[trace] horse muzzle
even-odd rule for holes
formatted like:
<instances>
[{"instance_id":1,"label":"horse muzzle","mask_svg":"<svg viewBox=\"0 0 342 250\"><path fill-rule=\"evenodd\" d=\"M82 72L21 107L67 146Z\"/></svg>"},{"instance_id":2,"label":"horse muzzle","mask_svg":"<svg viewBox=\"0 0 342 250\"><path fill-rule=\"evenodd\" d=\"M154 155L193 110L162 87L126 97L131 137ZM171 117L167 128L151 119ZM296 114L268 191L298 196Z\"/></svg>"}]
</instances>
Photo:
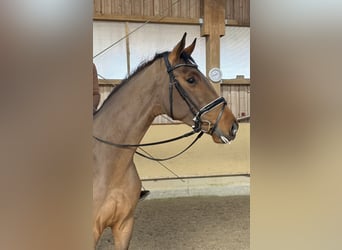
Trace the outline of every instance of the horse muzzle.
<instances>
[{"instance_id":1,"label":"horse muzzle","mask_svg":"<svg viewBox=\"0 0 342 250\"><path fill-rule=\"evenodd\" d=\"M232 125L228 135L224 135L220 129L217 129L214 131L214 135L218 137L216 138L219 138L219 140L215 140L214 138L214 141L219 143L220 142L225 144L229 143L229 145L231 141L234 140L238 131L239 125L237 122L238 121L234 121Z\"/></svg>"},{"instance_id":2,"label":"horse muzzle","mask_svg":"<svg viewBox=\"0 0 342 250\"><path fill-rule=\"evenodd\" d=\"M213 101L203 107L198 111L193 120L194 122L193 128L195 132L203 132L212 135L215 142L222 143L226 144L235 139L239 126L236 120L233 121L231 127L227 133L223 133L218 127L219 123L222 122L221 119L224 113L225 108L227 104L226 100L222 96ZM203 115L212 111L220 105L222 105L220 110L216 118L215 122L208 121L202 118Z\"/></svg>"},{"instance_id":3,"label":"horse muzzle","mask_svg":"<svg viewBox=\"0 0 342 250\"><path fill-rule=\"evenodd\" d=\"M223 133L218 125L223 122L221 119L224 113L224 110L227 104L226 100L222 97L220 97L206 105L198 111L193 120L194 122L193 128L195 132L203 132L212 135L215 142L218 143L222 143L226 144L230 142L235 139L239 126L236 120L234 119L230 128L227 132ZM222 105L220 110L216 118L215 122L208 121L202 118L203 115L212 111L220 105Z\"/></svg>"}]
</instances>

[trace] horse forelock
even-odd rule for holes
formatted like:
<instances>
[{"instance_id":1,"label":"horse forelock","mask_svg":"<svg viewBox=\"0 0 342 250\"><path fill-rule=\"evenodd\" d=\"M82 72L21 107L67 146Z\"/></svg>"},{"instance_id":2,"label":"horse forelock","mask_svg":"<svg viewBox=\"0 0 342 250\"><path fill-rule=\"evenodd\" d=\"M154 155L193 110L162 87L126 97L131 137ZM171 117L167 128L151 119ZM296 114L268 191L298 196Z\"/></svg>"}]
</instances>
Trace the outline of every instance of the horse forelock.
<instances>
[{"instance_id":1,"label":"horse forelock","mask_svg":"<svg viewBox=\"0 0 342 250\"><path fill-rule=\"evenodd\" d=\"M197 65L196 64L195 60L191 57L191 55L186 54L188 53L182 52L180 57L184 60L185 63L193 64Z\"/></svg>"}]
</instances>

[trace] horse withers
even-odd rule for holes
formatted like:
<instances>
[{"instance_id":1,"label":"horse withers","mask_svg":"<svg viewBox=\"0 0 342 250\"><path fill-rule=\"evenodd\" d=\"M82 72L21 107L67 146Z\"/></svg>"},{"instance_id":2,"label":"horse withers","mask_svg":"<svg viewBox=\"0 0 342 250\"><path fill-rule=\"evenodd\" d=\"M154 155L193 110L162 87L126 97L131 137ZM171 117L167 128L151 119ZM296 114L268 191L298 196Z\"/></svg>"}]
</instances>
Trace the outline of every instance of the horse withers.
<instances>
[{"instance_id":1,"label":"horse withers","mask_svg":"<svg viewBox=\"0 0 342 250\"><path fill-rule=\"evenodd\" d=\"M235 138L238 128L238 124L234 116L227 106L225 100L217 94L206 77L200 72L191 56L196 44L196 38L190 46L185 47L186 32L181 40L172 51L158 54L151 60L140 65L135 72L114 89L94 116L93 127L93 134L107 141L124 144L138 144L141 140L156 116L166 114L174 119L182 121L192 127L195 132L204 132L211 135L215 143L228 143ZM134 211L138 202L141 188L141 182L133 161L133 157L137 147L114 147L93 139L93 229L95 246L105 227L111 227L113 234L116 250L128 249L133 229Z\"/></svg>"}]
</instances>

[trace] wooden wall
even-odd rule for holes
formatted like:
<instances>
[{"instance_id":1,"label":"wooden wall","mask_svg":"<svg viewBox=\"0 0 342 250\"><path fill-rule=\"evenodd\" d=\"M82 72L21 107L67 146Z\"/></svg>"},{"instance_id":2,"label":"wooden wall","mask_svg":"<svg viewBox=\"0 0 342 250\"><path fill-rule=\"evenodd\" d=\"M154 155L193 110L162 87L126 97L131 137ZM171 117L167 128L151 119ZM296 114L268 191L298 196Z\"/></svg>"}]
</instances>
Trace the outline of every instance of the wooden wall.
<instances>
[{"instance_id":1,"label":"wooden wall","mask_svg":"<svg viewBox=\"0 0 342 250\"><path fill-rule=\"evenodd\" d=\"M247 117L250 116L250 79L246 79L242 77L239 77L235 79L225 80L221 83L220 87L221 91L221 96L225 97L228 106L232 111L237 118ZM100 80L100 93L101 95L100 106L104 100L105 100L112 90L115 85L104 83L105 81ZM154 124L160 124L181 123L177 121L171 121L171 119L165 115L162 115L155 118ZM246 120L249 121L249 119Z\"/></svg>"},{"instance_id":2,"label":"wooden wall","mask_svg":"<svg viewBox=\"0 0 342 250\"><path fill-rule=\"evenodd\" d=\"M228 20L235 20L230 22L235 26L233 23L235 22L237 27L238 26L250 26L250 0L226 0L225 11L225 18Z\"/></svg>"},{"instance_id":3,"label":"wooden wall","mask_svg":"<svg viewBox=\"0 0 342 250\"><path fill-rule=\"evenodd\" d=\"M147 21L159 23L173 23L196 24L200 24L200 18L203 18L203 0L94 0L94 20L134 21L143 22ZM240 26L250 26L250 0L221 0L225 2L225 16L227 25Z\"/></svg>"},{"instance_id":4,"label":"wooden wall","mask_svg":"<svg viewBox=\"0 0 342 250\"><path fill-rule=\"evenodd\" d=\"M227 104L228 106L236 117L237 118L249 117L250 115L250 85L240 84L221 84L221 96L222 96L227 100ZM249 119L246 120L249 121Z\"/></svg>"},{"instance_id":5,"label":"wooden wall","mask_svg":"<svg viewBox=\"0 0 342 250\"><path fill-rule=\"evenodd\" d=\"M198 23L200 15L200 0L94 0L94 20L105 20L134 21L143 22L148 20L152 22L171 23ZM165 17L162 20L161 17Z\"/></svg>"}]
</instances>

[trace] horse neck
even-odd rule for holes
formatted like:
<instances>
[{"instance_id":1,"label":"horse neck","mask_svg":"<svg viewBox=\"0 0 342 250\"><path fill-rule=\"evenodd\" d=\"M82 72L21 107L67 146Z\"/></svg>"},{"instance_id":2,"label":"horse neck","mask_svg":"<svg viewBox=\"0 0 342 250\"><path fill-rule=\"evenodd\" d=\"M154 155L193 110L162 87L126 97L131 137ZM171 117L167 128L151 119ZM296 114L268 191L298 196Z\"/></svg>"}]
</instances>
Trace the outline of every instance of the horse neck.
<instances>
[{"instance_id":1,"label":"horse neck","mask_svg":"<svg viewBox=\"0 0 342 250\"><path fill-rule=\"evenodd\" d=\"M134 144L139 143L156 116L162 113L162 109L160 104L160 100L162 91L159 85L161 81L156 72L162 72L160 63L154 63L136 74L115 92L106 102L97 115L94 121L94 135L98 136L104 139L112 141L116 143Z\"/></svg>"}]
</instances>

